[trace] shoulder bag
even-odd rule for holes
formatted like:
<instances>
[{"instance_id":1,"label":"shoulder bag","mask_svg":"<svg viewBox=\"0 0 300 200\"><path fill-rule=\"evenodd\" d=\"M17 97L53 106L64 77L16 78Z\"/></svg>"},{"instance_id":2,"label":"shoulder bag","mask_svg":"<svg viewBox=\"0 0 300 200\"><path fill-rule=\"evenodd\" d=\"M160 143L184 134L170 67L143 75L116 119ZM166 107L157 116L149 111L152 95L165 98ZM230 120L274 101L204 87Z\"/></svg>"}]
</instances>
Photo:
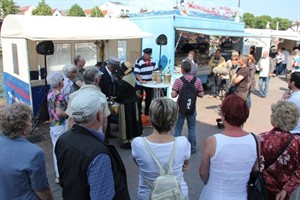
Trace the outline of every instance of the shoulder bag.
<instances>
[{"instance_id":1,"label":"shoulder bag","mask_svg":"<svg viewBox=\"0 0 300 200\"><path fill-rule=\"evenodd\" d=\"M252 170L250 174L249 180L247 184L247 199L250 200L266 200L268 199L267 194L265 187L265 182L259 170L258 171ZM253 133L250 134L254 137L256 144L257 157L258 167L259 165L259 156L260 158L259 144L256 137Z\"/></svg>"},{"instance_id":2,"label":"shoulder bag","mask_svg":"<svg viewBox=\"0 0 300 200\"><path fill-rule=\"evenodd\" d=\"M247 184L247 190L248 194L247 199L250 200L268 200L267 193L265 186L265 180L264 180L260 171L254 171L252 170L250 174L250 176L249 180ZM287 148L291 142L293 138L293 134L292 133L288 141L283 148L279 151L277 155L269 164L265 166L265 170L266 169L274 163L282 154ZM259 145L256 136L252 133L251 133L255 140L256 144L257 154L257 158L258 166L260 166L259 163L259 154L260 156Z\"/></svg>"}]
</instances>

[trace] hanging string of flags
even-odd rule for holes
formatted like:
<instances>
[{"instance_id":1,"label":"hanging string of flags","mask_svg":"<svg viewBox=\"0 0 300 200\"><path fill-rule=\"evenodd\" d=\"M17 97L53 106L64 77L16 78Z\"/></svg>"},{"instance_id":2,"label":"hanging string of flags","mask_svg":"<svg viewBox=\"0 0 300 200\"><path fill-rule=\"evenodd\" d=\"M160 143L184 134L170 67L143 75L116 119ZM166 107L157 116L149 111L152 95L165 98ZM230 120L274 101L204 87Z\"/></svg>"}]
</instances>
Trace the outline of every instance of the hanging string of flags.
<instances>
[{"instance_id":1,"label":"hanging string of flags","mask_svg":"<svg viewBox=\"0 0 300 200\"><path fill-rule=\"evenodd\" d=\"M180 32L180 36L181 40L184 40L189 42L190 43L207 43L211 45L219 45L225 42L229 42L233 44L239 43L240 42L242 38L233 39L235 38L228 36L210 36L199 34L193 34L184 32Z\"/></svg>"}]
</instances>

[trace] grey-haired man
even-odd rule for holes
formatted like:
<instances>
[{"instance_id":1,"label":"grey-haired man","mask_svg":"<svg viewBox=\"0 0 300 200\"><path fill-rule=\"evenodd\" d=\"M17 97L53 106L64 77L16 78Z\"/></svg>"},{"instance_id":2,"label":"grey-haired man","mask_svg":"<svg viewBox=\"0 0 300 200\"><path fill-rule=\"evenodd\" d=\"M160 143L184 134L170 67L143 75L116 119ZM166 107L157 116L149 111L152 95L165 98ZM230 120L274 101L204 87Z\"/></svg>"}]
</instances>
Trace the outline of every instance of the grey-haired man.
<instances>
[{"instance_id":1,"label":"grey-haired man","mask_svg":"<svg viewBox=\"0 0 300 200\"><path fill-rule=\"evenodd\" d=\"M93 91L97 93L99 97L103 98L103 105L101 106L102 110L102 116L103 118L102 123L100 127L101 131L105 133L107 126L107 119L110 114L105 94L102 93L98 85L99 82L102 74L103 74L97 67L93 66L89 67L86 67L83 75L84 77L84 85L77 91L76 91L69 95L69 99L68 106L66 112L69 116L69 127L72 127L73 121L73 117L71 111L70 105L73 99L79 94L84 91ZM89 98L89 96L86 97Z\"/></svg>"},{"instance_id":2,"label":"grey-haired man","mask_svg":"<svg viewBox=\"0 0 300 200\"><path fill-rule=\"evenodd\" d=\"M67 200L86 199L96 200L117 199L130 199L128 192L126 178L126 174L124 166L115 148L107 146L104 143L105 138L103 133L98 131L102 123L103 118L102 107L104 104L104 99L99 96L95 91L85 90L79 93L75 96L70 104L71 113L75 123L70 130L64 133L58 140L55 147L55 153L57 157L57 161L60 177L60 184L63 189L63 199Z\"/></svg>"}]
</instances>

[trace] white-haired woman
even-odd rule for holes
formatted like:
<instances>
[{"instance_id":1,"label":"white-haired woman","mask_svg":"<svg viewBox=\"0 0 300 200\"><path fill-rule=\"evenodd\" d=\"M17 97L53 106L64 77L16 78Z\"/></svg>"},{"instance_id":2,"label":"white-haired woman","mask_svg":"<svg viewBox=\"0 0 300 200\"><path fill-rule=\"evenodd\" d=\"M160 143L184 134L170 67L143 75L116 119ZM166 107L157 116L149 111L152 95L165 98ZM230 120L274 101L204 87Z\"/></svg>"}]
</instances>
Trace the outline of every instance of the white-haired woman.
<instances>
[{"instance_id":1,"label":"white-haired woman","mask_svg":"<svg viewBox=\"0 0 300 200\"><path fill-rule=\"evenodd\" d=\"M77 67L75 65L71 64L68 64L63 67L64 79L64 85L61 91L62 93L65 97L68 102L69 98L69 95L74 92L74 91L79 89L77 85L76 84L75 85L73 81L77 76Z\"/></svg>"},{"instance_id":2,"label":"white-haired woman","mask_svg":"<svg viewBox=\"0 0 300 200\"><path fill-rule=\"evenodd\" d=\"M42 149L36 145L29 142L25 137L30 133L32 125L31 120L32 110L28 105L21 103L17 103L5 106L0 113L0 192L0 199L42 199L53 200L47 178L44 153Z\"/></svg>"},{"instance_id":3,"label":"white-haired woman","mask_svg":"<svg viewBox=\"0 0 300 200\"><path fill-rule=\"evenodd\" d=\"M146 137L137 137L132 142L132 154L133 158L140 170L138 194L138 199L149 199L151 191L151 187L153 187L153 181L160 175L160 169L145 146L147 144L157 159L161 164L165 170L169 168L167 166L174 146L176 143L176 150L172 166L173 174L181 181L181 189L184 199L189 199L188 194L188 187L184 179L183 171L188 169L188 164L191 153L191 146L186 137L184 136L174 137L170 131L177 121L178 107L176 102L169 98L157 98L152 101L150 105L150 118L153 128L153 133Z\"/></svg>"},{"instance_id":4,"label":"white-haired woman","mask_svg":"<svg viewBox=\"0 0 300 200\"><path fill-rule=\"evenodd\" d=\"M57 167L57 162L56 157L54 153L54 150L56 142L60 135L64 133L67 130L68 126L68 121L67 119L68 117L65 111L67 107L67 102L64 96L61 92L62 89L64 85L64 78L62 74L58 72L50 72L47 76L47 81L51 88L47 96L48 108L49 115L50 121L50 134L53 146L53 159L56 178L54 182L59 183L59 175Z\"/></svg>"},{"instance_id":5,"label":"white-haired woman","mask_svg":"<svg viewBox=\"0 0 300 200\"><path fill-rule=\"evenodd\" d=\"M261 163L262 174L265 180L268 197L268 199L288 200L294 189L300 186L300 136L289 132L290 130L294 129L298 122L299 116L299 112L296 105L292 102L282 100L272 105L271 123L274 128L267 132L261 133L259 136L261 147ZM278 153L285 148L281 155Z\"/></svg>"}]
</instances>

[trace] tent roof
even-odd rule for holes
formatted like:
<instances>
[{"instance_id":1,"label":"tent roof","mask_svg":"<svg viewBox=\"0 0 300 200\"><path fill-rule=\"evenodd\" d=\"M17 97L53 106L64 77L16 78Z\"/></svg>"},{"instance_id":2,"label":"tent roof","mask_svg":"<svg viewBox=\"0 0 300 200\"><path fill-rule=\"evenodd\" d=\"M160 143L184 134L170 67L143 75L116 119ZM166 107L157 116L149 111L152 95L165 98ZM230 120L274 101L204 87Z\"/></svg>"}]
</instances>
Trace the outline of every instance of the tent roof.
<instances>
[{"instance_id":1,"label":"tent roof","mask_svg":"<svg viewBox=\"0 0 300 200\"><path fill-rule=\"evenodd\" d=\"M129 39L149 37L154 36L150 33L144 32L133 22L128 19L108 18L79 17L69 17L47 16L36 16L14 15L8 15L4 20L1 31L1 36L4 38L26 38L34 41L49 40L99 40L122 39Z\"/></svg>"},{"instance_id":2,"label":"tent roof","mask_svg":"<svg viewBox=\"0 0 300 200\"><path fill-rule=\"evenodd\" d=\"M291 40L296 41L300 41L300 33L292 31L283 31L279 30L261 29L245 29L246 34L247 33L259 35L256 37L264 37L269 38L274 37Z\"/></svg>"},{"instance_id":3,"label":"tent roof","mask_svg":"<svg viewBox=\"0 0 300 200\"><path fill-rule=\"evenodd\" d=\"M219 36L223 36L240 37L254 37L255 35L241 31L218 30L206 29L199 29L195 28L191 29L187 28L176 28L176 30L181 31L196 33L207 35Z\"/></svg>"}]
</instances>

